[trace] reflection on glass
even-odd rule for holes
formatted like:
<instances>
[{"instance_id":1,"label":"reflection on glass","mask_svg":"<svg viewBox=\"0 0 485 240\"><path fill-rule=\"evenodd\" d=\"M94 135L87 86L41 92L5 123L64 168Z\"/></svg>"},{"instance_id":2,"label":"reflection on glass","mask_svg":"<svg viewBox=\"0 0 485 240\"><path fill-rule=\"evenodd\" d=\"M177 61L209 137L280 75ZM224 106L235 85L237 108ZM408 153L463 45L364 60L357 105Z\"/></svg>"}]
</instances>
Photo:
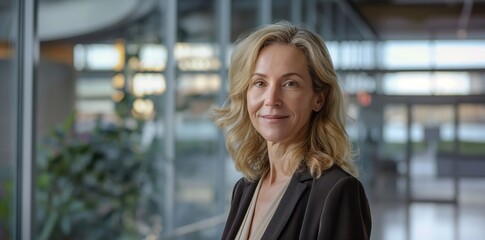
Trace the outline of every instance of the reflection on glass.
<instances>
[{"instance_id":1,"label":"reflection on glass","mask_svg":"<svg viewBox=\"0 0 485 240\"><path fill-rule=\"evenodd\" d=\"M350 74L346 74L345 78L341 80L343 80L345 87L345 91L348 93L355 93L364 91L367 92L371 93L375 93L377 89L376 79L369 75L365 73L348 73Z\"/></svg>"},{"instance_id":2,"label":"reflection on glass","mask_svg":"<svg viewBox=\"0 0 485 240\"><path fill-rule=\"evenodd\" d=\"M81 70L85 68L93 70L105 70L116 69L120 64L124 64L124 60L123 56L124 52L122 52L113 44L97 44L83 45L77 44L74 49L75 53L75 63L76 69Z\"/></svg>"},{"instance_id":3,"label":"reflection on glass","mask_svg":"<svg viewBox=\"0 0 485 240\"><path fill-rule=\"evenodd\" d=\"M151 119L154 117L155 111L154 104L152 100L148 99L136 99L133 104L133 110L132 112L135 117L139 119Z\"/></svg>"},{"instance_id":4,"label":"reflection on glass","mask_svg":"<svg viewBox=\"0 0 485 240\"><path fill-rule=\"evenodd\" d=\"M217 54L216 49L213 44L204 44L200 43L196 44L193 43L189 44L185 43L179 43L176 47L175 52L175 56L178 61L178 67L183 71L202 71L215 70L219 69L221 65Z\"/></svg>"},{"instance_id":5,"label":"reflection on glass","mask_svg":"<svg viewBox=\"0 0 485 240\"><path fill-rule=\"evenodd\" d=\"M165 69L165 65L167 60L167 51L165 47L161 45L151 44L146 44L141 47L139 55L140 55L140 62L138 67L134 68L135 69L151 71L162 71Z\"/></svg>"},{"instance_id":6,"label":"reflection on glass","mask_svg":"<svg viewBox=\"0 0 485 240\"><path fill-rule=\"evenodd\" d=\"M198 95L216 94L220 89L221 85L221 81L219 75L215 74L182 74L178 79L178 90L180 94L187 95L195 95L200 94Z\"/></svg>"},{"instance_id":7,"label":"reflection on glass","mask_svg":"<svg viewBox=\"0 0 485 240\"><path fill-rule=\"evenodd\" d=\"M389 69L398 68L428 68L432 65L431 61L432 59L431 52L429 42L425 41L386 41L382 46L384 67Z\"/></svg>"},{"instance_id":8,"label":"reflection on glass","mask_svg":"<svg viewBox=\"0 0 485 240\"><path fill-rule=\"evenodd\" d=\"M133 79L132 91L135 96L139 97L147 95L158 95L164 93L166 89L166 84L164 76L161 74L156 74L136 73Z\"/></svg>"},{"instance_id":9,"label":"reflection on glass","mask_svg":"<svg viewBox=\"0 0 485 240\"><path fill-rule=\"evenodd\" d=\"M470 75L465 72L438 72L434 73L428 72L400 72L402 73L386 74L384 78L383 90L385 94L394 95L463 95L468 94L472 91L470 81Z\"/></svg>"},{"instance_id":10,"label":"reflection on glass","mask_svg":"<svg viewBox=\"0 0 485 240\"><path fill-rule=\"evenodd\" d=\"M412 108L412 124L416 130L416 134L412 136L412 153L410 161L410 173L412 176L412 197L418 199L429 199L448 200L453 199L454 190L453 185L453 180L451 175L444 174L440 171L443 163L440 159L440 153L453 151L452 139L444 139L444 131L452 131L452 129L446 129L453 126L454 120L454 109L452 105L414 105Z\"/></svg>"},{"instance_id":11,"label":"reflection on glass","mask_svg":"<svg viewBox=\"0 0 485 240\"><path fill-rule=\"evenodd\" d=\"M458 41L452 40L441 40L431 41L421 40L419 41L388 41L383 44L383 56L384 67L390 69L399 69L414 68L418 69L441 68L475 68L485 66L485 59L481 56L485 55L485 41L479 40Z\"/></svg>"},{"instance_id":12,"label":"reflection on glass","mask_svg":"<svg viewBox=\"0 0 485 240\"><path fill-rule=\"evenodd\" d=\"M465 155L472 155L485 156L485 136L484 132L485 126L485 105L481 104L459 104L459 111L460 123L458 127L458 138L460 142L459 149L459 153Z\"/></svg>"},{"instance_id":13,"label":"reflection on glass","mask_svg":"<svg viewBox=\"0 0 485 240\"><path fill-rule=\"evenodd\" d=\"M16 27L17 19L20 19L17 13L19 5L14 1L3 1L0 8L0 17L1 21L0 34L0 108L2 113L0 113L0 239L10 240L14 239L16 226L15 205L15 196L18 189L19 183L15 181L17 169L16 170L17 132L17 122L21 120L17 116L18 104L16 100L18 98L16 85L19 81L16 76L19 70L15 66L18 59L17 53L18 51L14 36L18 34Z\"/></svg>"},{"instance_id":14,"label":"reflection on glass","mask_svg":"<svg viewBox=\"0 0 485 240\"><path fill-rule=\"evenodd\" d=\"M435 65L436 67L451 68L480 68L485 66L485 58L482 56L485 56L485 41L481 40L454 41L450 40L442 40L434 42Z\"/></svg>"}]
</instances>

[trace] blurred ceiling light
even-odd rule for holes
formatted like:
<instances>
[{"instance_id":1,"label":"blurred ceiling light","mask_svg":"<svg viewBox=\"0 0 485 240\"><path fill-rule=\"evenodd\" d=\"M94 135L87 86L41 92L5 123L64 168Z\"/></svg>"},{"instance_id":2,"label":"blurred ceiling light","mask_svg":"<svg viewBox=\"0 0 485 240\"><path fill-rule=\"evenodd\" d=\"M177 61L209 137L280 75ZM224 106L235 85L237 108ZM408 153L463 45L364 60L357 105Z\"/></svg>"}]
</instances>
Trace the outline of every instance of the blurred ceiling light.
<instances>
[{"instance_id":1,"label":"blurred ceiling light","mask_svg":"<svg viewBox=\"0 0 485 240\"><path fill-rule=\"evenodd\" d=\"M221 64L220 63L219 59L215 58L183 58L185 59L180 59L178 62L178 67L183 71L202 71L215 70L219 69Z\"/></svg>"},{"instance_id":2,"label":"blurred ceiling light","mask_svg":"<svg viewBox=\"0 0 485 240\"><path fill-rule=\"evenodd\" d=\"M154 115L154 104L152 100L146 99L136 99L133 104L133 109L132 113L138 118L147 119L152 118Z\"/></svg>"},{"instance_id":3,"label":"blurred ceiling light","mask_svg":"<svg viewBox=\"0 0 485 240\"><path fill-rule=\"evenodd\" d=\"M124 97L124 92L117 90L118 91L114 91L112 96L112 100L115 102L120 102Z\"/></svg>"},{"instance_id":4,"label":"blurred ceiling light","mask_svg":"<svg viewBox=\"0 0 485 240\"><path fill-rule=\"evenodd\" d=\"M456 95L469 94L471 91L471 85L470 78L468 73L444 72L440 72L438 73L434 73L433 78L434 83L434 88L433 90L435 94L440 95L444 95L451 94Z\"/></svg>"},{"instance_id":5,"label":"blurred ceiling light","mask_svg":"<svg viewBox=\"0 0 485 240\"><path fill-rule=\"evenodd\" d=\"M431 84L429 78L430 73L412 72L406 72L408 73L403 73L389 74L384 76L383 89L385 94L406 95L427 95L431 94Z\"/></svg>"},{"instance_id":6,"label":"blurred ceiling light","mask_svg":"<svg viewBox=\"0 0 485 240\"><path fill-rule=\"evenodd\" d=\"M142 46L140 52L140 66L143 70L154 71L162 71L165 69L165 65L167 60L167 51L165 47L161 45L152 44L149 44Z\"/></svg>"},{"instance_id":7,"label":"blurred ceiling light","mask_svg":"<svg viewBox=\"0 0 485 240\"><path fill-rule=\"evenodd\" d=\"M76 44L74 47L74 67L79 71L83 70L86 66L86 51L84 45L80 44Z\"/></svg>"},{"instance_id":8,"label":"blurred ceiling light","mask_svg":"<svg viewBox=\"0 0 485 240\"><path fill-rule=\"evenodd\" d=\"M434 61L435 67L440 68L481 68L485 67L485 46L485 41L481 40L463 40L459 41L449 40L443 40L439 41L436 41L434 47Z\"/></svg>"},{"instance_id":9,"label":"blurred ceiling light","mask_svg":"<svg viewBox=\"0 0 485 240\"><path fill-rule=\"evenodd\" d=\"M121 71L124 69L125 63L125 45L124 40L120 39L115 42L114 47L118 54L118 60L116 64L113 68L113 70L117 71Z\"/></svg>"},{"instance_id":10,"label":"blurred ceiling light","mask_svg":"<svg viewBox=\"0 0 485 240\"><path fill-rule=\"evenodd\" d=\"M123 57L120 52L116 49L114 45L108 44L91 44L86 46L86 67L90 69L97 70L106 70L115 69L119 62Z\"/></svg>"},{"instance_id":11,"label":"blurred ceiling light","mask_svg":"<svg viewBox=\"0 0 485 240\"><path fill-rule=\"evenodd\" d=\"M134 95L140 97L146 95L155 95L162 94L166 89L166 83L163 74L156 74L136 73L133 79L132 91Z\"/></svg>"},{"instance_id":12,"label":"blurred ceiling light","mask_svg":"<svg viewBox=\"0 0 485 240\"><path fill-rule=\"evenodd\" d=\"M121 89L124 88L125 84L125 79L123 74L119 73L113 77L112 82L113 88L117 89Z\"/></svg>"},{"instance_id":13,"label":"blurred ceiling light","mask_svg":"<svg viewBox=\"0 0 485 240\"><path fill-rule=\"evenodd\" d=\"M389 69L398 68L429 68L431 65L432 58L431 54L430 43L429 41L419 41L398 40L394 41L389 41L385 42L382 46L383 54L383 59L384 67Z\"/></svg>"},{"instance_id":14,"label":"blurred ceiling light","mask_svg":"<svg viewBox=\"0 0 485 240\"><path fill-rule=\"evenodd\" d=\"M434 73L408 72L404 73L389 74L384 77L384 91L386 94L405 95L444 95L442 94L458 95L469 94L471 90L470 76L466 73L442 72Z\"/></svg>"},{"instance_id":15,"label":"blurred ceiling light","mask_svg":"<svg viewBox=\"0 0 485 240\"><path fill-rule=\"evenodd\" d=\"M130 68L131 69L137 70L141 68L140 65L141 65L140 62L138 58L134 56L133 56L131 57L130 57L128 61L128 65Z\"/></svg>"},{"instance_id":16,"label":"blurred ceiling light","mask_svg":"<svg viewBox=\"0 0 485 240\"><path fill-rule=\"evenodd\" d=\"M180 70L185 71L202 71L215 70L219 69L221 65L214 45L201 43L192 44L186 43L177 43L175 51L175 57L178 61L178 66Z\"/></svg>"},{"instance_id":17,"label":"blurred ceiling light","mask_svg":"<svg viewBox=\"0 0 485 240\"><path fill-rule=\"evenodd\" d=\"M180 92L184 94L201 94L203 95L219 91L221 87L221 81L219 75L215 74L184 74L179 77L178 82L178 87Z\"/></svg>"}]
</instances>

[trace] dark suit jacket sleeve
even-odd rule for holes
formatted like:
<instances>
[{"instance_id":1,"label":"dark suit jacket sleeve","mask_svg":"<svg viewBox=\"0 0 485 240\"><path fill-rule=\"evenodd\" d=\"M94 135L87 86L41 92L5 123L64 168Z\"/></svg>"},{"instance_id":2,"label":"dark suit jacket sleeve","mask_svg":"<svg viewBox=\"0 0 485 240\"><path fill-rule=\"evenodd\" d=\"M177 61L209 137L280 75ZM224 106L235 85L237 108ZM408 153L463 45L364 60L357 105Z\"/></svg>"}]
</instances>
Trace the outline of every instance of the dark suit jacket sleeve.
<instances>
[{"instance_id":1,"label":"dark suit jacket sleeve","mask_svg":"<svg viewBox=\"0 0 485 240\"><path fill-rule=\"evenodd\" d=\"M362 185L357 179L351 176L348 176L341 179L334 185L328 194L320 217L320 221L318 239L347 240L352 240L369 239L371 230L371 215L367 199Z\"/></svg>"}]
</instances>

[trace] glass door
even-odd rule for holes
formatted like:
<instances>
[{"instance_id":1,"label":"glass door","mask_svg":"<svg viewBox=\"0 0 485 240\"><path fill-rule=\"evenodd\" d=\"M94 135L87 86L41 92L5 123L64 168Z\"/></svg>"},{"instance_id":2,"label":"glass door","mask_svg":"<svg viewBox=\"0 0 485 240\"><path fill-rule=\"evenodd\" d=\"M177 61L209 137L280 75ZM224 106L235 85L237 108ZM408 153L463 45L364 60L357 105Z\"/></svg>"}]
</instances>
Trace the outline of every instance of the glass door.
<instances>
[{"instance_id":1,"label":"glass door","mask_svg":"<svg viewBox=\"0 0 485 240\"><path fill-rule=\"evenodd\" d=\"M412 200L431 202L455 202L457 194L454 186L455 182L453 172L453 163L441 161L442 156L454 152L455 126L454 105L431 105L417 104L411 106L412 121L410 125L410 133L411 151L409 168L409 173L411 188L410 196Z\"/></svg>"}]
</instances>

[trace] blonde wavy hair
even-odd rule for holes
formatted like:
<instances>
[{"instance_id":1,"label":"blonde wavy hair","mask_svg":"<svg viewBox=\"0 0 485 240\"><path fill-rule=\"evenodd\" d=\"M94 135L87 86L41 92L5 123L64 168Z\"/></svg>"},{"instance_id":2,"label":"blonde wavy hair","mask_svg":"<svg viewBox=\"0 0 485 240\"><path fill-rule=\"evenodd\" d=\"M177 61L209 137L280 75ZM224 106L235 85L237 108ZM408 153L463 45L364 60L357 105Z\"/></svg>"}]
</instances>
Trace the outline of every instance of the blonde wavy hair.
<instances>
[{"instance_id":1,"label":"blonde wavy hair","mask_svg":"<svg viewBox=\"0 0 485 240\"><path fill-rule=\"evenodd\" d=\"M305 141L287 150L284 155L288 169L308 168L313 177L318 177L335 163L354 176L358 175L357 169L352 159L351 146L345 127L346 114L344 108L343 97L329 53L322 39L316 34L302 26L293 25L287 22L279 22L274 24L264 26L237 40L231 59L229 74L230 88L228 98L222 107L213 109L213 116L216 124L225 130L227 150L233 159L237 170L243 173L247 180L253 181L258 179L269 170L269 162L266 141L252 126L247 109L246 95L249 84L250 77L253 72L258 55L264 47L275 44L292 46L301 50L307 57L308 68L312 81L314 92L324 92L325 100L322 110L312 113L308 130Z\"/></svg>"}]
</instances>

